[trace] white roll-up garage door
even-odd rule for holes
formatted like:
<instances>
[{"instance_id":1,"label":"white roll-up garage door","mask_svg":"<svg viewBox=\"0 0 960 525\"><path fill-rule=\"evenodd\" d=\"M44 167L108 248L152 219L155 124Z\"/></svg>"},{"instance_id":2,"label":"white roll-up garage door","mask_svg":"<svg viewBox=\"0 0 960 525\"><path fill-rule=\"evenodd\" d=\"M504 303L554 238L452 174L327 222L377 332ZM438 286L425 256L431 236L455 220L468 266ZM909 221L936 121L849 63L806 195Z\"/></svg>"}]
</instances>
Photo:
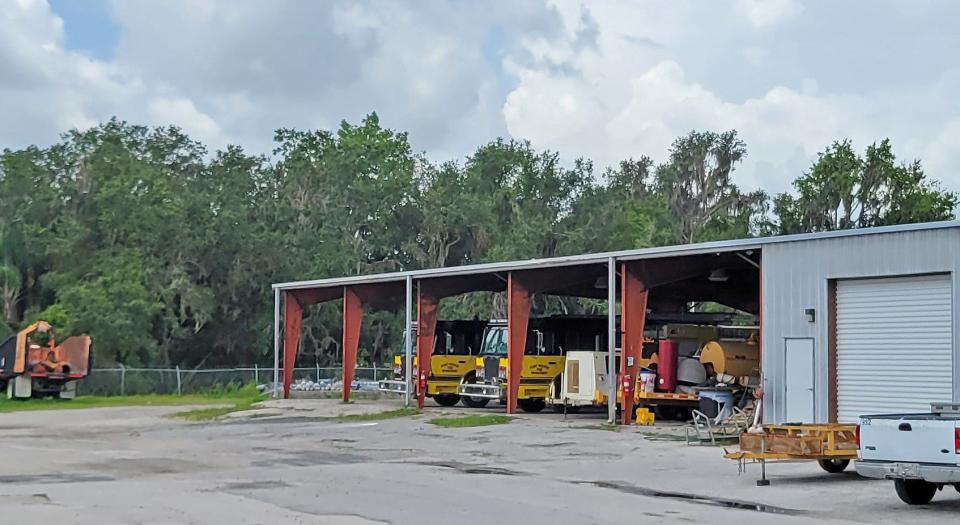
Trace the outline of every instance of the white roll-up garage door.
<instances>
[{"instance_id":1,"label":"white roll-up garage door","mask_svg":"<svg viewBox=\"0 0 960 525\"><path fill-rule=\"evenodd\" d=\"M952 401L953 384L952 305L951 281L949 275L894 278L845 280L837 281L836 329L838 421L845 423L856 422L859 415L869 414L928 411L930 401Z\"/></svg>"}]
</instances>

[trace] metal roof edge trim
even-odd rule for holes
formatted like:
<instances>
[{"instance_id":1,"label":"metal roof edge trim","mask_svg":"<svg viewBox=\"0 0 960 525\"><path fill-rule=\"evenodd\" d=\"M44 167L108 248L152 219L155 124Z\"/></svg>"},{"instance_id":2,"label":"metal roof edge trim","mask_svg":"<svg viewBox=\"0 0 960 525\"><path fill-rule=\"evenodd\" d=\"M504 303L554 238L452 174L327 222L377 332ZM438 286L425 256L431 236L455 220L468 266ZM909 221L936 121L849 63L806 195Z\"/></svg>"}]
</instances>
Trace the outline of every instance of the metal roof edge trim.
<instances>
[{"instance_id":1,"label":"metal roof edge trim","mask_svg":"<svg viewBox=\"0 0 960 525\"><path fill-rule=\"evenodd\" d=\"M610 257L624 261L740 250L759 249L764 245L782 243L870 235L955 228L960 228L960 220L954 220L856 229L708 242L682 245L676 245L548 258L521 260L384 273L276 283L272 285L273 289L290 290L404 281L408 276L421 279L526 270L547 267L558 267L606 263Z\"/></svg>"}]
</instances>

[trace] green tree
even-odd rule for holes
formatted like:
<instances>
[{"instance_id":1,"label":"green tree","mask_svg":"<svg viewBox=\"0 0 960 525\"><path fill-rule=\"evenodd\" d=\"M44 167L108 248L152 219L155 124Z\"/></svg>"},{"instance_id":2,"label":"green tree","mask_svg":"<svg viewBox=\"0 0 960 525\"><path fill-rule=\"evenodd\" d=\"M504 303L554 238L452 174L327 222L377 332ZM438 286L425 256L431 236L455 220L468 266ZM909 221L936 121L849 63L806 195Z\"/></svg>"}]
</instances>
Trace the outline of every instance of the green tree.
<instances>
[{"instance_id":1,"label":"green tree","mask_svg":"<svg viewBox=\"0 0 960 525\"><path fill-rule=\"evenodd\" d=\"M53 323L59 337L87 331L95 338L95 359L100 364L210 366L264 362L272 352L272 282L613 250L761 234L771 231L769 199L761 191L740 191L730 177L747 150L735 133L692 132L674 142L669 161L657 167L647 156L626 160L596 177L590 160L563 163L557 152L535 150L528 142L498 139L481 146L463 162L434 163L412 150L405 133L383 127L375 113L356 123L343 122L336 130L278 130L273 157L250 155L234 145L213 153L175 127L142 127L114 119L89 129L67 131L55 145L0 152L0 336L41 317ZM797 196L779 195L774 202L778 228L786 233L951 218L957 197L926 178L918 162L898 165L886 140L857 155L848 142L834 144L796 185ZM339 364L341 315L338 302L306 308L301 363ZM369 308L361 332L361 363L382 362L401 345L401 313ZM487 318L504 314L503 294L484 292L444 299L441 316L448 318ZM593 312L601 303L536 296L533 309L539 314Z\"/></svg>"},{"instance_id":2,"label":"green tree","mask_svg":"<svg viewBox=\"0 0 960 525\"><path fill-rule=\"evenodd\" d=\"M5 320L8 324L15 325L18 321L18 314L17 307L21 293L22 277L18 269L13 265L8 263L4 264L0 263L0 304L4 311Z\"/></svg>"},{"instance_id":3,"label":"green tree","mask_svg":"<svg viewBox=\"0 0 960 525\"><path fill-rule=\"evenodd\" d=\"M783 233L822 231L952 219L957 202L957 193L941 190L938 182L927 180L919 161L908 163L897 163L889 139L868 146L862 157L857 154L849 140L835 142L819 155L809 172L793 181L797 196L781 193L774 200L774 212L779 220L779 230Z\"/></svg>"},{"instance_id":4,"label":"green tree","mask_svg":"<svg viewBox=\"0 0 960 525\"><path fill-rule=\"evenodd\" d=\"M649 157L642 157L638 160L630 159L622 161L617 169L608 169L601 180L591 183L573 203L571 213L564 218L561 224L563 239L560 251L567 254L620 250L670 244L673 238L666 203L662 194L654 189L653 162Z\"/></svg>"},{"instance_id":5,"label":"green tree","mask_svg":"<svg viewBox=\"0 0 960 525\"><path fill-rule=\"evenodd\" d=\"M732 180L731 174L746 155L746 146L734 129L720 134L712 132L693 132L676 140L671 147L669 162L658 167L656 173L657 187L665 199L676 241L682 243L748 236L752 233L751 228L758 219L755 214L762 213L767 196L763 191L743 193Z\"/></svg>"},{"instance_id":6,"label":"green tree","mask_svg":"<svg viewBox=\"0 0 960 525\"><path fill-rule=\"evenodd\" d=\"M143 260L130 250L110 253L104 252L98 256L93 271L81 279L67 278L62 274L56 277L51 284L57 289L57 302L40 317L55 317L62 312L67 334L86 333L91 335L96 345L94 360L98 363L109 363L118 362L133 366L156 364L155 352L158 345L152 334L152 327L161 306L149 288L149 281Z\"/></svg>"}]
</instances>

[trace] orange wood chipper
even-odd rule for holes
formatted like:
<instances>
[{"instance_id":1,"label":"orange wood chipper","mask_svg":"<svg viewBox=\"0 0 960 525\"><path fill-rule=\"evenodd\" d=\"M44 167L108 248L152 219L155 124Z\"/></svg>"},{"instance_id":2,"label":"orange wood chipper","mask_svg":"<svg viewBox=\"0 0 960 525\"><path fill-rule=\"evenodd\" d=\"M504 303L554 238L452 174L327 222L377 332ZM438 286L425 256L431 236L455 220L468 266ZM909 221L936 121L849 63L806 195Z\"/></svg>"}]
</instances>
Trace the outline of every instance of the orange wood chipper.
<instances>
[{"instance_id":1,"label":"orange wood chipper","mask_svg":"<svg viewBox=\"0 0 960 525\"><path fill-rule=\"evenodd\" d=\"M44 321L38 321L0 344L0 388L5 389L8 399L50 396L72 400L76 393L76 380L84 378L89 370L91 350L91 339L88 335L72 336L57 346L50 324Z\"/></svg>"}]
</instances>

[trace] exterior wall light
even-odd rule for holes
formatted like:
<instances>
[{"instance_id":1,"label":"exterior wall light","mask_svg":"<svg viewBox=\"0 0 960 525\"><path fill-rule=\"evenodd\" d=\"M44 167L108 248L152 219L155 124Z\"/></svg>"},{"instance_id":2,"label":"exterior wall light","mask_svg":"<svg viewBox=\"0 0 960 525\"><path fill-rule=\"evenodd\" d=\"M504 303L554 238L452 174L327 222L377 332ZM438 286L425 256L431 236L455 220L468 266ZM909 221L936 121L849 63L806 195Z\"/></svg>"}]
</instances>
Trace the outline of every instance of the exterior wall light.
<instances>
[{"instance_id":1,"label":"exterior wall light","mask_svg":"<svg viewBox=\"0 0 960 525\"><path fill-rule=\"evenodd\" d=\"M809 308L804 310L806 320L811 323L815 322L816 315L815 314L815 309L811 308Z\"/></svg>"}]
</instances>

